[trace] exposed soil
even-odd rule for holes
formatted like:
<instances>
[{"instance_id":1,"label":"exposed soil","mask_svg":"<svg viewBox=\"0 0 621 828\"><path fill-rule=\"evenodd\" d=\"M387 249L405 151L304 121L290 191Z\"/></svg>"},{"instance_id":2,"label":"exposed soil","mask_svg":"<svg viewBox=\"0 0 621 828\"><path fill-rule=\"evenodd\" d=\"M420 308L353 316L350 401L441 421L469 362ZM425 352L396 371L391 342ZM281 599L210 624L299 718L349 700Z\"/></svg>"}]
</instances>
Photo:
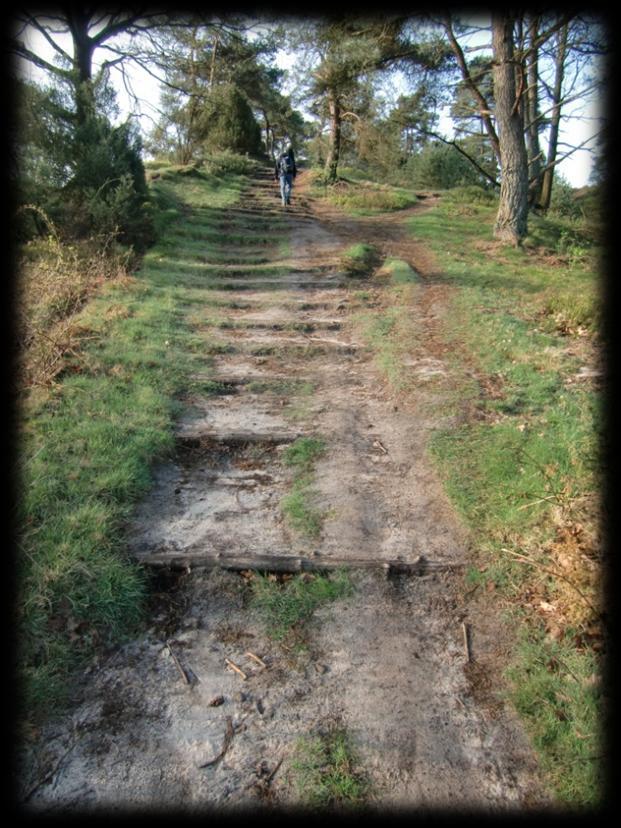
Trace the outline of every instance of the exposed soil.
<instances>
[{"instance_id":1,"label":"exposed soil","mask_svg":"<svg viewBox=\"0 0 621 828\"><path fill-rule=\"evenodd\" d=\"M339 722L350 735L371 791L369 804L378 808L503 811L549 805L539 781L536 763L517 719L503 702L498 669L506 647L497 607L468 604L463 595L463 566L468 562L468 536L451 507L425 451L430 432L438 423L436 410L452 380L444 349L435 331L447 291L427 250L405 234L403 219L417 207L383 218L352 219L310 198L301 173L285 220L294 255L270 260L287 271L266 277L255 269L260 247L243 246L251 254L245 266L242 246L230 249L232 273L218 282L221 295L240 299L227 315L228 326L204 333L228 346L214 360L222 394L190 397L178 425L179 448L175 461L156 469L153 491L138 508L127 533L130 550L141 562L163 565L149 632L95 663L76 688L71 714L47 726L26 751L21 787L32 811L163 809L185 812L266 806L289 809L299 803L291 761L298 738ZM374 243L386 254L406 260L423 278L413 312L422 335L408 363L417 391L405 399L390 393L351 324L352 295L364 285L339 270L339 253L354 240ZM303 650L273 640L249 602L248 572L225 569L232 560L256 557L311 561L315 567L344 559L361 565L352 569L355 593L318 610L305 631ZM328 447L314 468L315 507L325 516L320 535L312 540L292 530L283 518L280 500L291 487L292 471L281 462L284 448L300 435L322 436ZM258 175L240 208L228 210L223 220L252 228L254 220L283 214L268 172ZM413 575L396 574L380 563L430 561L430 567ZM463 639L464 622L469 628L469 659Z\"/></svg>"}]
</instances>

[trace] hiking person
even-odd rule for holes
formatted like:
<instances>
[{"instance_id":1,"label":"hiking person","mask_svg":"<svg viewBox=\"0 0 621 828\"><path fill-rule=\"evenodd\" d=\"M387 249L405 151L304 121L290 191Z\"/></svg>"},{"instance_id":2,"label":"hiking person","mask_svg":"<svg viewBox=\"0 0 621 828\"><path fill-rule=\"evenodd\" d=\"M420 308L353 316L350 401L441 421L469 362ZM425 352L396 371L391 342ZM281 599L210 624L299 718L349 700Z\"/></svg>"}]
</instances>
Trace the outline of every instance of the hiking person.
<instances>
[{"instance_id":1,"label":"hiking person","mask_svg":"<svg viewBox=\"0 0 621 828\"><path fill-rule=\"evenodd\" d=\"M293 184L293 180L296 176L297 172L294 153L291 144L288 144L285 151L276 159L274 178L279 181L282 203L284 207L291 203L291 193Z\"/></svg>"}]
</instances>

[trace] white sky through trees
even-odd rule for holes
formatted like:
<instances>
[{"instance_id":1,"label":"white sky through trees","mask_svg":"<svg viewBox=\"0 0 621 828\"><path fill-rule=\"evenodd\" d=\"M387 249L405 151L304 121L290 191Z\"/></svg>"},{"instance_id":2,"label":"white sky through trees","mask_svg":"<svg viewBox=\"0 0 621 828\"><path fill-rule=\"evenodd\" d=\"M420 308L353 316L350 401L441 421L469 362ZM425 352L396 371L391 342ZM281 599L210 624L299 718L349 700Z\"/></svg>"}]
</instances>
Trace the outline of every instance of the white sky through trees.
<instances>
[{"instance_id":1,"label":"white sky through trees","mask_svg":"<svg viewBox=\"0 0 621 828\"><path fill-rule=\"evenodd\" d=\"M120 111L118 120L122 121L131 115L138 118L142 132L147 134L158 119L161 86L156 79L132 62L128 62L126 68L126 81L116 66L111 70L111 80L117 94L117 101ZM601 130L601 118L605 116L603 101L599 99L597 93L593 93L586 98L582 98L564 108L560 141L575 147L588 141L587 147L594 147L594 141L589 139ZM573 187L580 187L589 183L594 159L593 153L587 148L578 150L558 164L557 170ZM32 31L26 41L32 50L51 62L53 58L53 50L40 34ZM20 66L26 78L43 83L48 79L42 71L23 61ZM295 52L280 51L275 60L280 68L291 70L297 61ZM453 124L446 107L442 112L439 123L439 132L449 139L453 137ZM395 73L393 87L397 94L408 94L405 82L399 79L399 73ZM67 35L62 41L62 45L71 54L71 40ZM127 80L139 103L129 94L126 85ZM292 107L302 109L293 96ZM98 56L96 51L94 58L94 66L96 69ZM567 147L561 146L561 154Z\"/></svg>"}]
</instances>

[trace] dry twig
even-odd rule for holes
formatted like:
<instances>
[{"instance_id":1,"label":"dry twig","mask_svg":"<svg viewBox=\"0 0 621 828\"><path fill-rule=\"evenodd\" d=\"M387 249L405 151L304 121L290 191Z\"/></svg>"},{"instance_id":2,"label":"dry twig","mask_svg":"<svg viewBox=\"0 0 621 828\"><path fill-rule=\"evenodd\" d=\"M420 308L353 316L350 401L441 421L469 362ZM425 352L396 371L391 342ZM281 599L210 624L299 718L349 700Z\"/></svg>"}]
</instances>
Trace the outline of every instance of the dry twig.
<instances>
[{"instance_id":1,"label":"dry twig","mask_svg":"<svg viewBox=\"0 0 621 828\"><path fill-rule=\"evenodd\" d=\"M526 556L503 547L501 550L510 554L522 562L527 563L553 576L561 579L566 582L569 586L573 588L586 604L593 612L597 616L601 615L580 589L569 579L557 570L544 566L530 558Z\"/></svg>"},{"instance_id":2,"label":"dry twig","mask_svg":"<svg viewBox=\"0 0 621 828\"><path fill-rule=\"evenodd\" d=\"M223 742L223 745L219 753L212 759L200 765L199 768L204 768L216 764L219 760L223 758L227 751L233 738L235 731L231 717L227 716L226 722L227 722L226 730Z\"/></svg>"},{"instance_id":3,"label":"dry twig","mask_svg":"<svg viewBox=\"0 0 621 828\"><path fill-rule=\"evenodd\" d=\"M169 641L167 639L166 645L178 671L186 684L191 684L190 680L186 672L181 665L178 659L173 651Z\"/></svg>"},{"instance_id":4,"label":"dry twig","mask_svg":"<svg viewBox=\"0 0 621 828\"><path fill-rule=\"evenodd\" d=\"M471 655L469 639L468 630L466 623L462 623L462 630L464 643L464 647L467 660L469 663L471 660Z\"/></svg>"},{"instance_id":5,"label":"dry twig","mask_svg":"<svg viewBox=\"0 0 621 828\"><path fill-rule=\"evenodd\" d=\"M225 661L228 667L229 667L236 672L245 680L247 679L247 674L229 659L225 657Z\"/></svg>"},{"instance_id":6,"label":"dry twig","mask_svg":"<svg viewBox=\"0 0 621 828\"><path fill-rule=\"evenodd\" d=\"M248 651L244 654L249 657L255 661L263 668L267 668L267 664L260 658L253 653L249 651Z\"/></svg>"}]
</instances>

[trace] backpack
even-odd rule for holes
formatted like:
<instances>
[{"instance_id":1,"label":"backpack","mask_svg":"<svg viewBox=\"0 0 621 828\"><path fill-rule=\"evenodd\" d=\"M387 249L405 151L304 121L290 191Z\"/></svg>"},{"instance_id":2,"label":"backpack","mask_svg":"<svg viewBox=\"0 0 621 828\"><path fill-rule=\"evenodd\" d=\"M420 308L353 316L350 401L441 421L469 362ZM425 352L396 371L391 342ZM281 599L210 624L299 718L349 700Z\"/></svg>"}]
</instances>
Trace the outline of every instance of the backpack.
<instances>
[{"instance_id":1,"label":"backpack","mask_svg":"<svg viewBox=\"0 0 621 828\"><path fill-rule=\"evenodd\" d=\"M294 168L293 160L288 154L281 157L279 161L279 168L281 173L292 173Z\"/></svg>"}]
</instances>

